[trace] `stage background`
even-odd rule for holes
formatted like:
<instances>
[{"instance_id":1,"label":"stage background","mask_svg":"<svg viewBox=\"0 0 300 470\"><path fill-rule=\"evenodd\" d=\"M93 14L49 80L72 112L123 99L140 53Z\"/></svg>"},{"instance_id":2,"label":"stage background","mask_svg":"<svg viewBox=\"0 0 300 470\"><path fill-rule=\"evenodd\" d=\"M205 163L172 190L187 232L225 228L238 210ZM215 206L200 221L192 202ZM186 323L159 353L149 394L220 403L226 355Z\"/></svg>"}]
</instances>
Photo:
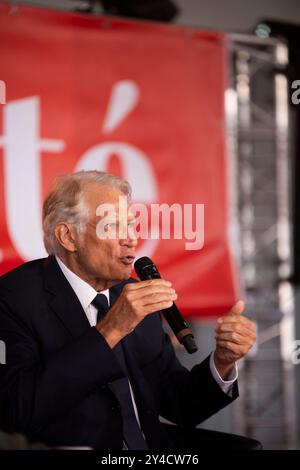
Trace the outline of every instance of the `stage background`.
<instances>
[{"instance_id":1,"label":"stage background","mask_svg":"<svg viewBox=\"0 0 300 470\"><path fill-rule=\"evenodd\" d=\"M222 315L237 299L236 273L228 242L228 173L225 143L224 95L227 75L223 35L185 28L147 23L22 7L12 14L9 6L1 4L0 9L0 79L6 83L7 102L0 110L0 272L4 273L25 261L44 256L40 218L42 201L54 177L59 174L80 169L96 169L109 171L128 179L133 188L134 202L178 204L205 204L204 247L200 250L185 250L186 240L150 240L142 243L137 256L148 255L153 257L163 277L171 280L179 295L178 305L187 316Z\"/></svg>"}]
</instances>

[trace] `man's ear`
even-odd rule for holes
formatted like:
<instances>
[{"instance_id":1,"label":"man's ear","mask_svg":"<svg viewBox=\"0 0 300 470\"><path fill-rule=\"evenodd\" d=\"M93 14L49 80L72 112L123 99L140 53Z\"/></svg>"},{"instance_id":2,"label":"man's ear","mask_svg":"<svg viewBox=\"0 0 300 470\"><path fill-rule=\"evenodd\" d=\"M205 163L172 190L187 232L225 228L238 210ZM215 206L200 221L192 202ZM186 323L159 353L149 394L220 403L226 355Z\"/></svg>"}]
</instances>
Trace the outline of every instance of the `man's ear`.
<instances>
[{"instance_id":1,"label":"man's ear","mask_svg":"<svg viewBox=\"0 0 300 470\"><path fill-rule=\"evenodd\" d=\"M77 251L76 244L76 231L74 226L70 224L62 222L55 226L55 235L58 241L62 247L66 250L70 252L75 252Z\"/></svg>"}]
</instances>

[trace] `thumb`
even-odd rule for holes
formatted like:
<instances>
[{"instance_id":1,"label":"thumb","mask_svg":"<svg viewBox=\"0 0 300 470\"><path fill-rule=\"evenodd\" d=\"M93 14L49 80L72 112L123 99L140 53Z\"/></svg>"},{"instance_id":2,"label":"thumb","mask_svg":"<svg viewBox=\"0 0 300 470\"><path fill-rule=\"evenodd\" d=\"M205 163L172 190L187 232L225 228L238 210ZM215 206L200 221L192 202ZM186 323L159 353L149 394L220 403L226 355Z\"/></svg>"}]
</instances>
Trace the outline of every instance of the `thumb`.
<instances>
[{"instance_id":1,"label":"thumb","mask_svg":"<svg viewBox=\"0 0 300 470\"><path fill-rule=\"evenodd\" d=\"M244 301L242 300L238 300L231 309L228 314L228 315L232 315L237 316L241 315L244 310L245 306Z\"/></svg>"}]
</instances>

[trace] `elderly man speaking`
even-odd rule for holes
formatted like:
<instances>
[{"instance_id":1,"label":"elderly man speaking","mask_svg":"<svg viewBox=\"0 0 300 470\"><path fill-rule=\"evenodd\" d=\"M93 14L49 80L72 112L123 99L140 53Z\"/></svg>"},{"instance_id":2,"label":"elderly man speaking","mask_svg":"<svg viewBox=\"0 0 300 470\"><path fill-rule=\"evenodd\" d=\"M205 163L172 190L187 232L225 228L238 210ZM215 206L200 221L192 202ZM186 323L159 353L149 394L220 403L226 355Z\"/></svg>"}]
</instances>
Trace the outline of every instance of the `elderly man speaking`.
<instances>
[{"instance_id":1,"label":"elderly man speaking","mask_svg":"<svg viewBox=\"0 0 300 470\"><path fill-rule=\"evenodd\" d=\"M0 277L0 335L6 346L6 364L0 366L0 425L3 430L22 433L32 440L42 442L51 447L65 447L88 448L103 450L139 449L172 450L174 446L159 419L159 415L188 430L233 401L238 395L236 379L236 361L246 354L255 341L254 324L242 316L243 302L238 302L229 313L219 320L216 330L216 350L202 362L189 371L180 364L174 353L172 345L161 324L160 310L170 307L177 296L170 282L162 279L137 282L130 277L137 241L132 230L125 231L126 236L109 236L109 232L125 221L117 220L103 225L108 236L99 237L97 226L100 220L97 210L102 203L117 208L120 196L130 197L130 188L128 182L107 173L95 171L85 171L63 176L57 180L44 202L43 213L44 241L49 257L29 262ZM127 224L133 223L129 212Z\"/></svg>"}]
</instances>

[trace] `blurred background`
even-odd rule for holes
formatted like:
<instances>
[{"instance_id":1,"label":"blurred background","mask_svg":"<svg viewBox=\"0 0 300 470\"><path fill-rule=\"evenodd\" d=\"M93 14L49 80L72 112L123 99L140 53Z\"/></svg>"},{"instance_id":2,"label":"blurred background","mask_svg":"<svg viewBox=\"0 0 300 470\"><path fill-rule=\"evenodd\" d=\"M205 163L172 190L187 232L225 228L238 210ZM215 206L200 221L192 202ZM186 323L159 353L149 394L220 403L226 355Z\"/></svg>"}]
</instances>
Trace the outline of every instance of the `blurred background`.
<instances>
[{"instance_id":1,"label":"blurred background","mask_svg":"<svg viewBox=\"0 0 300 470\"><path fill-rule=\"evenodd\" d=\"M3 25L22 14L22 8L30 8L31 28L30 39L20 23L14 23L1 33L0 60L0 80L5 81L7 100L0 105L8 110L6 120L3 113L0 133L8 129L9 117L15 110L12 103L27 96L42 95L46 90L32 89L28 73L15 78L23 83L25 88L18 94L10 77L12 66L6 63L18 44L19 60L37 53L43 61L60 59L59 41L68 40L69 28L91 28L93 35L98 34L93 19L100 18L105 41L118 41L114 53L120 60L138 54L125 35L127 20L139 39L157 38L154 47L146 46L146 59L154 61L163 34L167 35L167 46L162 44L164 75L171 82L193 84L183 107L184 120L183 150L191 140L200 151L182 161L170 145L171 134L162 126L156 130L164 144L152 147L150 153L159 155L159 162L153 157L153 171L160 185L167 184L177 164L195 177L195 182L187 177L191 198L188 190L182 197L182 202L205 202L209 212L211 200L218 206L222 203L222 213L208 214L208 242L201 256L175 259L173 265L159 247L151 250L162 271L172 280L180 269L182 275L178 280L179 290L186 292L185 280L199 267L199 277L182 302L183 311L190 319L200 351L189 357L182 349L176 348L180 360L189 367L206 356L213 349L215 320L236 297L244 296L246 304L246 314L256 321L258 336L256 348L239 365L240 398L231 406L204 423L201 427L240 434L260 440L266 449L300 449L300 369L297 349L300 338L300 187L297 180L300 168L300 3L296 0L223 0L132 0L95 1L75 0L28 0L22 1L0 2ZM13 219L20 201L7 203L8 180L19 181L10 172L27 174L26 151L19 163L2 165L2 209L10 234L1 232L2 273L36 255L34 251L25 252L20 241L13 239ZM51 17L51 23L60 24L60 29L49 38L50 47L38 50L39 35L44 28L51 28L45 15L47 10L67 14L61 24L59 16ZM97 142L93 136L84 141L94 123L89 122L84 128L85 137L75 136L76 145L67 149L71 160L75 146L82 153ZM163 190L157 197L153 186L149 188L149 197L143 193L132 175L131 183L148 203L152 200L165 201ZM207 141L205 148L209 155L219 154L214 164L199 165L202 141ZM196 122L202 130L201 109L207 110L211 124L201 135L194 136ZM208 267L208 255L215 253L218 247L222 247L222 254L212 268L202 269L202 262ZM118 79L134 79L134 70L129 78L120 64L109 72ZM52 176L70 167L51 162L45 164ZM142 135L148 131L146 115L145 121L138 120L132 129ZM80 87L88 88L90 75L82 70L78 73ZM60 142L48 143L43 139L45 152L60 152ZM55 134L59 129L45 119L42 129ZM187 91L180 87L171 100L179 103ZM204 56L208 61L196 65L197 74L192 70L196 55ZM154 109L144 100L145 109L152 110L151 120L164 109ZM110 115L106 120L106 130L114 131L114 118ZM26 120L24 116L16 140L26 133ZM0 136L0 152L8 152L7 140ZM215 89L198 90L210 82L212 76L216 82ZM205 189L204 178L222 182ZM169 189L170 201L175 201L177 175L176 184ZM80 108L80 96L73 87L72 97ZM125 129L120 140L128 142L131 131ZM153 82L163 78L153 70L149 80ZM109 169L123 174L117 163L111 162ZM114 98L122 109L127 106L125 97L118 102L117 93ZM77 127L72 124L66 132L74 138ZM216 132L221 136L220 147L208 146L218 138ZM200 298L194 293L196 284L203 293ZM63 60L76 63L73 56L65 55ZM55 113L64 112L63 106L56 104ZM68 94L68 82L63 82L63 93ZM53 103L56 94L51 90L49 100ZM123 32L125 37L125 48L120 47ZM78 42L77 46L84 49L88 44ZM44 176L44 187L48 185L48 176ZM165 96L170 99L165 81ZM75 168L76 158L75 153L71 169ZM33 12L44 11L41 18ZM118 154L118 148L113 147L112 154ZM155 90L148 100L155 100ZM142 146L143 138L134 144ZM71 111L68 107L69 119L72 123ZM104 109L107 103L98 101ZM173 75L175 69L182 75ZM99 125L96 115L91 116Z\"/></svg>"}]
</instances>

